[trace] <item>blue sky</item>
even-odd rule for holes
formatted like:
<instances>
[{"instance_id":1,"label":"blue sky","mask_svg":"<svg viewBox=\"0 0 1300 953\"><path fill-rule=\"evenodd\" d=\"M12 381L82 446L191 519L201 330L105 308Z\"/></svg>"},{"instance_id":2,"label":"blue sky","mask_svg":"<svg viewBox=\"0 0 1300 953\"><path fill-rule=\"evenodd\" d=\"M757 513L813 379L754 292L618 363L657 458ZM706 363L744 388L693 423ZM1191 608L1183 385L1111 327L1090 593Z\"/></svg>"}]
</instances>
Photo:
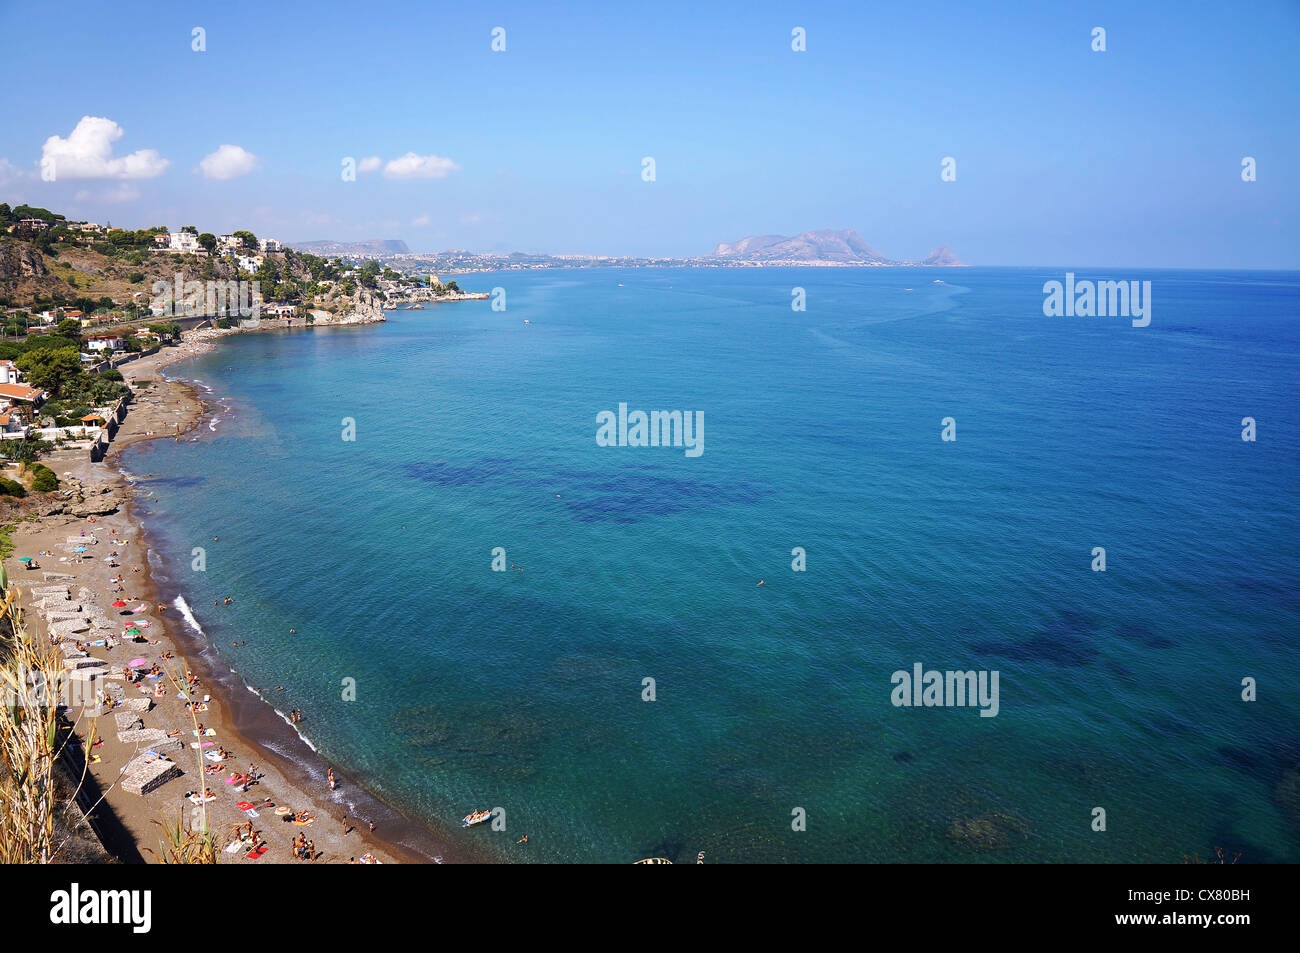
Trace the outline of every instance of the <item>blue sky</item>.
<instances>
[{"instance_id":1,"label":"blue sky","mask_svg":"<svg viewBox=\"0 0 1300 953\"><path fill-rule=\"evenodd\" d=\"M1300 142L1294 54L1300 35L1300 3L1264 2L1242 7L1196 3L818 5L815 13L795 4L441 4L226 3L217 8L149 3L22 4L1 1L0 200L41 205L81 218L129 226L194 224L217 233L241 227L284 240L402 238L414 249L691 256L744 235L852 227L887 256L916 259L942 243L972 263L1082 266L1300 268L1300 185L1293 170ZM111 145L114 158L154 149L130 173L117 161L73 165L88 177L42 182L37 170L48 138L67 139L85 116L110 119L122 132ZM239 146L224 178L206 178L199 164L222 145ZM379 170L341 181L342 158L379 157ZM409 152L429 178L386 165ZM1244 156L1257 159L1257 182L1240 180ZM791 29L806 28L807 52L791 51ZM940 181L940 161L956 158L956 182ZM656 159L656 182L640 178L644 156ZM1096 26L1106 28L1106 53L1090 49ZM506 51L491 51L491 30L506 30ZM205 29L206 51L192 51L192 28Z\"/></svg>"}]
</instances>

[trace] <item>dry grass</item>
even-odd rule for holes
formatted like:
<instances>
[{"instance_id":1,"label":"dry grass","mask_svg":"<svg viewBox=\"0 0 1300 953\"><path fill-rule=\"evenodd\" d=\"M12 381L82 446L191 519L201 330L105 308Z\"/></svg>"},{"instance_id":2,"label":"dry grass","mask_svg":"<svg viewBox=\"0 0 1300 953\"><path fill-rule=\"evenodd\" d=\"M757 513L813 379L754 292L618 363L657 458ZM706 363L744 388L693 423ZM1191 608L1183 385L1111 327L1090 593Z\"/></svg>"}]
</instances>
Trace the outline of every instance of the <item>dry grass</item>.
<instances>
[{"instance_id":1,"label":"dry grass","mask_svg":"<svg viewBox=\"0 0 1300 953\"><path fill-rule=\"evenodd\" d=\"M69 745L76 736L60 719L58 703L64 672L63 661L52 647L44 645L23 627L18 592L0 569L0 581L3 585L3 602L0 608L0 714L0 864L54 862L64 842L56 834L56 819L67 803L58 797L54 772L57 761L72 754ZM92 724L87 734L86 746L93 744L96 727ZM83 761L81 779L86 767Z\"/></svg>"}]
</instances>

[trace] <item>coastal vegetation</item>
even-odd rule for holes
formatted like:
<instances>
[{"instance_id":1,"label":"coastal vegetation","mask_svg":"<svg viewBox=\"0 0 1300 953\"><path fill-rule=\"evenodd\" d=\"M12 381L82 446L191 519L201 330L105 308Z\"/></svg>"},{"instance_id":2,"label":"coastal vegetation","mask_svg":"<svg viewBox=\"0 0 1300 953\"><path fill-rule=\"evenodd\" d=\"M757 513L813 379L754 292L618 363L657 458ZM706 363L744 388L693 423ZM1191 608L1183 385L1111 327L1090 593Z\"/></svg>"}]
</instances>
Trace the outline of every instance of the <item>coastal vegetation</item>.
<instances>
[{"instance_id":1,"label":"coastal vegetation","mask_svg":"<svg viewBox=\"0 0 1300 953\"><path fill-rule=\"evenodd\" d=\"M0 477L0 496L8 496L22 498L26 496L26 489L20 482L10 479Z\"/></svg>"},{"instance_id":2,"label":"coastal vegetation","mask_svg":"<svg viewBox=\"0 0 1300 953\"><path fill-rule=\"evenodd\" d=\"M34 462L27 465L27 470L32 476L31 489L38 492L52 492L58 489L59 483L57 476L47 465Z\"/></svg>"}]
</instances>

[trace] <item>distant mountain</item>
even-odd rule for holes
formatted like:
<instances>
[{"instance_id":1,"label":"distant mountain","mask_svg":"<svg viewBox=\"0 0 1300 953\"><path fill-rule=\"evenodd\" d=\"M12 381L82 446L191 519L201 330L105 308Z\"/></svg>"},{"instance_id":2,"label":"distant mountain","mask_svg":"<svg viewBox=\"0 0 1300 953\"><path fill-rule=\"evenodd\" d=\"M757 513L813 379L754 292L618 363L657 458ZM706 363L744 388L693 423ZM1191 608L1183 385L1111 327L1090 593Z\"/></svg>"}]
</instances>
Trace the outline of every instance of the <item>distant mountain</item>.
<instances>
[{"instance_id":1,"label":"distant mountain","mask_svg":"<svg viewBox=\"0 0 1300 953\"><path fill-rule=\"evenodd\" d=\"M302 252L325 256L332 255L384 255L408 253L409 249L404 240L387 239L373 239L363 241L345 242L330 240L288 243L290 247Z\"/></svg>"},{"instance_id":2,"label":"distant mountain","mask_svg":"<svg viewBox=\"0 0 1300 953\"><path fill-rule=\"evenodd\" d=\"M713 257L762 261L792 261L883 262L888 260L869 245L853 230L825 230L805 232L793 237L773 235L747 237L736 242L725 242L718 244L713 253Z\"/></svg>"},{"instance_id":3,"label":"distant mountain","mask_svg":"<svg viewBox=\"0 0 1300 953\"><path fill-rule=\"evenodd\" d=\"M930 253L921 263L930 266L940 266L951 267L962 266L963 264L955 255L948 246L942 245Z\"/></svg>"},{"instance_id":4,"label":"distant mountain","mask_svg":"<svg viewBox=\"0 0 1300 953\"><path fill-rule=\"evenodd\" d=\"M907 262L888 259L867 243L853 230L828 230L807 231L793 237L774 235L752 236L733 242L724 242L717 245L711 257L735 261L756 262L783 262L796 261L856 264L958 266L962 264L947 246L940 246L921 262Z\"/></svg>"}]
</instances>

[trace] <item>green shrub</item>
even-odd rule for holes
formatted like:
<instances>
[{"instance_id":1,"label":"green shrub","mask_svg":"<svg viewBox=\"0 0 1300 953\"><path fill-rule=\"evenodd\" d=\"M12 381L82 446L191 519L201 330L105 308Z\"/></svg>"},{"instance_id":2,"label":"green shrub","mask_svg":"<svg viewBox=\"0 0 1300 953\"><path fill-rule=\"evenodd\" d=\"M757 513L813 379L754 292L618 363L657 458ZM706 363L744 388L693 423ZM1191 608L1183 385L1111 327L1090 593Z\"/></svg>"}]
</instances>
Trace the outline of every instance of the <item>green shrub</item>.
<instances>
[{"instance_id":1,"label":"green shrub","mask_svg":"<svg viewBox=\"0 0 1300 953\"><path fill-rule=\"evenodd\" d=\"M50 492L58 489L59 482L53 471L43 464L35 463L31 467L34 477L32 483L32 490L40 492Z\"/></svg>"},{"instance_id":2,"label":"green shrub","mask_svg":"<svg viewBox=\"0 0 1300 953\"><path fill-rule=\"evenodd\" d=\"M25 497L27 492L21 483L7 478L0 478L0 496Z\"/></svg>"}]
</instances>

